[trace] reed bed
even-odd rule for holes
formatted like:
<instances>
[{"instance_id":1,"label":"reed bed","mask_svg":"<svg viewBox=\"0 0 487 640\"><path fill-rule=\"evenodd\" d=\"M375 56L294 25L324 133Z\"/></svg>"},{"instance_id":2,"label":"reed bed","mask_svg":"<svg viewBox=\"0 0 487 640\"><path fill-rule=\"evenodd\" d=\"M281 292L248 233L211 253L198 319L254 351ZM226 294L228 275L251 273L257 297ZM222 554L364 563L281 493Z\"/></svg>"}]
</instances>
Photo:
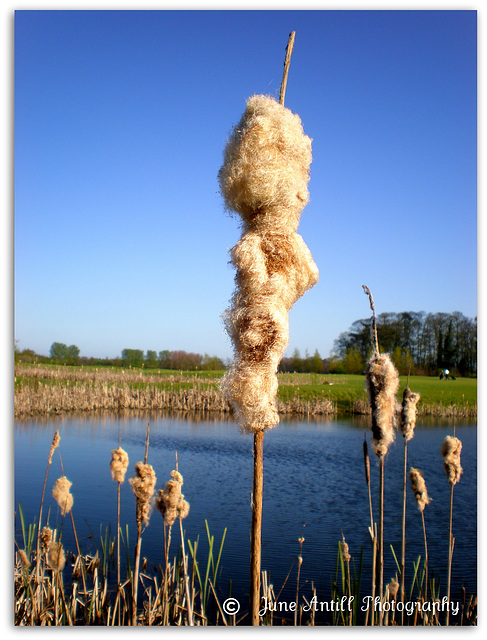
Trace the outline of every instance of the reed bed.
<instances>
[{"instance_id":1,"label":"reed bed","mask_svg":"<svg viewBox=\"0 0 487 640\"><path fill-rule=\"evenodd\" d=\"M145 411L154 410L173 410L181 412L210 412L231 413L230 405L211 378L206 379L182 373L164 377L133 371L85 371L81 370L73 371L68 368L43 366L27 367L21 365L16 367L15 404L15 418L21 418L36 415L87 412L102 410L114 411L133 410ZM295 414L305 416L335 414L336 407L333 401L325 399L313 401L302 400L297 393L289 401L277 400L278 412L286 415Z\"/></svg>"},{"instance_id":2,"label":"reed bed","mask_svg":"<svg viewBox=\"0 0 487 640\"><path fill-rule=\"evenodd\" d=\"M456 404L445 405L441 403L420 404L417 409L417 415L421 417L455 418L458 419L471 419L477 417L477 406L470 405L466 403L462 405ZM366 399L358 399L353 401L351 414L368 416L371 415L371 409Z\"/></svg>"},{"instance_id":3,"label":"reed bed","mask_svg":"<svg viewBox=\"0 0 487 640\"><path fill-rule=\"evenodd\" d=\"M15 418L47 414L86 412L103 410L119 412L125 410L173 410L180 413L214 412L220 415L231 415L230 406L220 391L217 378L213 373L176 371L172 373L164 372L108 368L89 369L81 367L18 364L15 368ZM354 415L370 415L370 409L363 386L363 378L356 376L351 380L346 376L331 376L303 373L289 374L279 374L278 413L282 415L294 415L306 417L325 415L331 416L342 412ZM477 406L475 402L436 402L422 398L417 408L418 416L469 419L477 417Z\"/></svg>"}]
</instances>

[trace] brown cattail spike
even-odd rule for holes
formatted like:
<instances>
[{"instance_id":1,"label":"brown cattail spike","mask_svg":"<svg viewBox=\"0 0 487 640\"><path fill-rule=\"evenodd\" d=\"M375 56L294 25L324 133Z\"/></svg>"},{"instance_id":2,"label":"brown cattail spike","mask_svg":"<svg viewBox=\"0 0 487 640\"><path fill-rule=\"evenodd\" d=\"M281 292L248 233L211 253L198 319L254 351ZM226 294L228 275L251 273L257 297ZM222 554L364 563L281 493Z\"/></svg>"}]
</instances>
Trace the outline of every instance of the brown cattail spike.
<instances>
[{"instance_id":1,"label":"brown cattail spike","mask_svg":"<svg viewBox=\"0 0 487 640\"><path fill-rule=\"evenodd\" d=\"M431 501L428 495L426 486L422 472L416 468L411 468L409 475L412 490L415 496L416 501L419 511L422 512L427 504Z\"/></svg>"},{"instance_id":2,"label":"brown cattail spike","mask_svg":"<svg viewBox=\"0 0 487 640\"><path fill-rule=\"evenodd\" d=\"M399 386L399 380L398 373L388 354L373 354L367 365L366 372L366 381L372 417L371 424L373 439L373 446L377 456L381 457L386 454L390 445L394 440L394 434L396 403L395 397Z\"/></svg>"},{"instance_id":3,"label":"brown cattail spike","mask_svg":"<svg viewBox=\"0 0 487 640\"><path fill-rule=\"evenodd\" d=\"M136 499L136 522L139 527L143 524L147 526L149 523L151 511L151 499L153 495L156 482L156 476L153 467L149 464L145 464L139 461L135 466L136 475L132 477L129 481Z\"/></svg>"},{"instance_id":4,"label":"brown cattail spike","mask_svg":"<svg viewBox=\"0 0 487 640\"><path fill-rule=\"evenodd\" d=\"M44 526L41 531L40 538L41 548L44 553L47 553L49 549L49 545L50 545L53 539L53 532L48 526Z\"/></svg>"},{"instance_id":5,"label":"brown cattail spike","mask_svg":"<svg viewBox=\"0 0 487 640\"><path fill-rule=\"evenodd\" d=\"M54 498L58 504L60 509L63 516L70 512L72 508L74 500L72 495L70 492L70 487L72 486L72 482L69 481L66 476L61 476L55 483L52 492Z\"/></svg>"},{"instance_id":6,"label":"brown cattail spike","mask_svg":"<svg viewBox=\"0 0 487 640\"><path fill-rule=\"evenodd\" d=\"M394 578L392 578L386 588L389 597L389 601L395 601L397 597L397 595L399 588L399 582Z\"/></svg>"},{"instance_id":7,"label":"brown cattail spike","mask_svg":"<svg viewBox=\"0 0 487 640\"><path fill-rule=\"evenodd\" d=\"M416 406L420 398L420 394L412 392L407 386L403 393L403 398L401 408L401 432L406 443L413 438L417 415L417 410Z\"/></svg>"},{"instance_id":8,"label":"brown cattail spike","mask_svg":"<svg viewBox=\"0 0 487 640\"><path fill-rule=\"evenodd\" d=\"M159 490L156 502L156 506L164 518L164 523L168 526L172 526L177 518L183 519L187 517L190 507L189 503L185 500L181 490L183 483L183 477L176 469L171 472L171 479L167 482L164 490Z\"/></svg>"},{"instance_id":9,"label":"brown cattail spike","mask_svg":"<svg viewBox=\"0 0 487 640\"><path fill-rule=\"evenodd\" d=\"M120 446L116 449L112 450L112 459L110 464L110 468L112 477L116 482L123 483L125 478L126 473L128 468L129 460L128 454Z\"/></svg>"},{"instance_id":10,"label":"brown cattail spike","mask_svg":"<svg viewBox=\"0 0 487 640\"><path fill-rule=\"evenodd\" d=\"M48 458L48 465L51 463L53 454L55 450L59 445L61 439L59 435L59 430L57 430L54 435L51 446Z\"/></svg>"},{"instance_id":11,"label":"brown cattail spike","mask_svg":"<svg viewBox=\"0 0 487 640\"><path fill-rule=\"evenodd\" d=\"M61 572L64 568L66 559L64 551L63 546L60 542L50 542L47 558L47 562L49 566L53 571L57 572Z\"/></svg>"},{"instance_id":12,"label":"brown cattail spike","mask_svg":"<svg viewBox=\"0 0 487 640\"><path fill-rule=\"evenodd\" d=\"M228 209L239 214L243 222L243 235L231 252L231 262L236 268L236 288L231 307L224 315L226 327L234 345L235 357L222 381L222 390L234 410L237 421L244 431L262 431L279 423L276 400L278 384L277 369L289 341L288 313L293 305L318 279L318 270L305 243L297 231L301 212L308 201L309 168L311 161L311 139L304 134L300 118L269 96L257 95L250 98L241 120L232 132L224 153L224 162L219 173L220 187Z\"/></svg>"},{"instance_id":13,"label":"brown cattail spike","mask_svg":"<svg viewBox=\"0 0 487 640\"><path fill-rule=\"evenodd\" d=\"M459 481L463 471L460 458L462 449L462 442L457 438L453 436L447 436L444 441L442 447L441 454L444 460L443 464L449 484L453 486Z\"/></svg>"}]
</instances>

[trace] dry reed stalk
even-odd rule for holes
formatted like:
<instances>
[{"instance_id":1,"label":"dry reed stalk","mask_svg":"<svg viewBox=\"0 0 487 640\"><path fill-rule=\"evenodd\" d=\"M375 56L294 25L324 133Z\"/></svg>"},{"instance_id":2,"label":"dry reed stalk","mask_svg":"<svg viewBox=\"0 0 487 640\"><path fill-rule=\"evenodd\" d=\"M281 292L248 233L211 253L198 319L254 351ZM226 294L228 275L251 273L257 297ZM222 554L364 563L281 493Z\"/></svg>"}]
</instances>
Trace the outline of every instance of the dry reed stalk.
<instances>
[{"instance_id":1,"label":"dry reed stalk","mask_svg":"<svg viewBox=\"0 0 487 640\"><path fill-rule=\"evenodd\" d=\"M297 233L301 212L308 201L309 168L311 161L311 139L304 134L300 118L284 106L284 97L294 37L293 31L289 39L279 103L267 96L257 95L249 98L244 114L232 133L225 148L223 164L218 175L221 191L228 209L240 215L243 225L242 237L231 251L231 262L236 268L236 287L231 307L224 316L227 330L232 340L235 356L221 383L221 387L233 410L241 430L254 433L254 469L251 555L250 604L252 626L259 626L261 533L263 474L263 432L279 423L276 399L278 386L277 369L289 341L289 309L318 279L318 270L304 241Z\"/></svg>"},{"instance_id":2,"label":"dry reed stalk","mask_svg":"<svg viewBox=\"0 0 487 640\"><path fill-rule=\"evenodd\" d=\"M351 556L349 552L349 547L342 532L342 541L340 541L342 556L344 561L346 565L347 570L346 574L347 584L348 597L350 598L352 594L351 589L350 570L350 566ZM349 625L352 626L353 624L353 616L351 612L349 614Z\"/></svg>"},{"instance_id":3,"label":"dry reed stalk","mask_svg":"<svg viewBox=\"0 0 487 640\"><path fill-rule=\"evenodd\" d=\"M149 425L146 434L146 446L144 462L137 462L135 466L136 473L129 481L136 500L136 514L137 536L134 564L134 572L132 588L132 626L137 626L137 605L140 555L142 536L142 526L148 526L151 512L151 500L153 496L157 479L153 467L147 463L149 432Z\"/></svg>"},{"instance_id":4,"label":"dry reed stalk","mask_svg":"<svg viewBox=\"0 0 487 640\"><path fill-rule=\"evenodd\" d=\"M171 471L171 478L166 484L164 490L159 490L155 505L163 517L164 521L164 527L168 526L168 537L165 546L165 562L166 566L165 575L165 581L167 581L167 572L169 548L171 537L171 532L174 522L179 518L183 564L184 583L186 595L188 614L188 622L189 626L194 626L193 607L193 600L190 595L189 587L188 564L188 560L185 552L182 520L186 518L189 512L190 507L189 503L185 500L181 490L183 483L183 477L177 469Z\"/></svg>"},{"instance_id":5,"label":"dry reed stalk","mask_svg":"<svg viewBox=\"0 0 487 640\"><path fill-rule=\"evenodd\" d=\"M448 557L447 597L450 601L451 583L451 572L454 542L452 531L453 507L453 492L455 484L459 481L463 471L461 464L461 458L462 442L454 436L447 436L443 442L441 452L444 461L443 465L446 473L448 483L450 484L449 530ZM446 625L449 625L449 611L447 608L446 617Z\"/></svg>"},{"instance_id":6,"label":"dry reed stalk","mask_svg":"<svg viewBox=\"0 0 487 640\"><path fill-rule=\"evenodd\" d=\"M371 523L370 524L369 531L371 539L372 549L372 556L373 560L372 567L372 601L375 597L376 579L376 558L377 534L376 525L374 524L371 492L370 469L370 460L368 452L368 447L366 439L364 439L363 446L365 478L368 489L368 494L370 518ZM367 608L365 622L365 626L367 626L369 613L369 608ZM372 613L371 620L372 627L374 625L374 616Z\"/></svg>"},{"instance_id":7,"label":"dry reed stalk","mask_svg":"<svg viewBox=\"0 0 487 640\"><path fill-rule=\"evenodd\" d=\"M41 533L42 517L43 506L49 470L51 464L54 451L59 445L60 441L59 430L56 430L49 451L46 471L44 479L40 505L38 521L37 539L36 546L36 580L37 584L39 581L40 537Z\"/></svg>"},{"instance_id":8,"label":"dry reed stalk","mask_svg":"<svg viewBox=\"0 0 487 640\"><path fill-rule=\"evenodd\" d=\"M397 574L396 578L392 578L390 582L386 585L385 594L385 600L389 602L395 602L397 598L397 594L399 590L399 583L397 580ZM395 619L395 607L392 613L392 618L391 620L394 625ZM386 625L389 623L389 613L387 613Z\"/></svg>"},{"instance_id":9,"label":"dry reed stalk","mask_svg":"<svg viewBox=\"0 0 487 640\"><path fill-rule=\"evenodd\" d=\"M424 564L425 570L425 581L424 600L427 601L428 593L428 551L425 525L424 512L425 506L429 504L431 500L428 495L426 486L422 472L416 468L411 468L409 475L412 490L415 496L416 502L422 518L423 536L424 540L425 556ZM427 617L426 614L423 618L424 623L426 624Z\"/></svg>"},{"instance_id":10,"label":"dry reed stalk","mask_svg":"<svg viewBox=\"0 0 487 640\"><path fill-rule=\"evenodd\" d=\"M365 293L369 298L370 307L372 311L372 332L373 352L367 364L366 371L366 384L371 412L371 427L373 439L372 443L375 452L379 459L379 528L378 551L379 595L382 602L383 596L383 533L384 511L384 472L385 456L394 439L394 431L396 416L396 395L399 385L399 375L388 354L380 354L377 336L375 305L372 294L367 286L362 285ZM382 625L382 614L379 614L379 621Z\"/></svg>"},{"instance_id":11,"label":"dry reed stalk","mask_svg":"<svg viewBox=\"0 0 487 640\"><path fill-rule=\"evenodd\" d=\"M294 615L294 624L296 627L297 623L298 604L299 598L300 578L301 566L303 561L302 554L302 550L305 539L302 535L298 540L300 547L300 553L298 557L297 585L296 586L296 605Z\"/></svg>"},{"instance_id":12,"label":"dry reed stalk","mask_svg":"<svg viewBox=\"0 0 487 640\"><path fill-rule=\"evenodd\" d=\"M403 488L402 538L401 553L401 600L403 604L403 609L401 613L401 623L404 624L405 581L405 561L406 539L406 497L407 475L407 451L408 443L413 437L416 424L417 414L417 410L416 406L420 398L420 394L412 392L407 385L403 392L403 398L401 407L400 422L401 432L403 436L404 446Z\"/></svg>"},{"instance_id":13,"label":"dry reed stalk","mask_svg":"<svg viewBox=\"0 0 487 640\"><path fill-rule=\"evenodd\" d=\"M120 500L121 484L124 482L129 462L129 458L127 452L119 446L118 448L111 451L112 458L110 464L112 479L117 482L117 591L120 591L121 585L120 562ZM119 625L120 623L120 608L119 611Z\"/></svg>"}]
</instances>

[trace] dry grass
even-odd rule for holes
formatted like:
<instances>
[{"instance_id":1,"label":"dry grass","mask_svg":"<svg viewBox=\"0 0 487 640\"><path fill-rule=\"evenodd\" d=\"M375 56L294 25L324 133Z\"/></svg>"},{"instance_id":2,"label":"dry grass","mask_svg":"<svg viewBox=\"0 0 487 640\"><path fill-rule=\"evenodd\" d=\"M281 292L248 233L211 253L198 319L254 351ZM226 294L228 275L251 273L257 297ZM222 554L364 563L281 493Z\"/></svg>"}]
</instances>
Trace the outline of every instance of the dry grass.
<instances>
[{"instance_id":1,"label":"dry grass","mask_svg":"<svg viewBox=\"0 0 487 640\"><path fill-rule=\"evenodd\" d=\"M231 410L228 402L222 395L213 377L202 377L182 372L167 376L154 375L132 370L119 370L101 369L96 371L39 365L33 366L17 365L15 371L16 376L15 397L15 417L20 418L38 415L84 412L103 410L113 411L136 410L142 411L163 410L173 410L181 412L215 412L227 415ZM324 399L314 402L306 402L295 396L287 402L278 400L278 412L284 414L296 414L305 416L334 414L336 409L332 401Z\"/></svg>"}]
</instances>

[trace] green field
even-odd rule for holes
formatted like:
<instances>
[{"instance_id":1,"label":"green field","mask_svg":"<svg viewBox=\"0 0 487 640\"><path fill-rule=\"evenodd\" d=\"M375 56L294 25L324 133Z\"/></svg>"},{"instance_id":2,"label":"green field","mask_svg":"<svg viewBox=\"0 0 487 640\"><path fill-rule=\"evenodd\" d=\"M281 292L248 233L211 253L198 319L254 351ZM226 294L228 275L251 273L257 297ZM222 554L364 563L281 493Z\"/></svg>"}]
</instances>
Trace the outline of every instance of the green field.
<instances>
[{"instance_id":1,"label":"green field","mask_svg":"<svg viewBox=\"0 0 487 640\"><path fill-rule=\"evenodd\" d=\"M334 374L279 374L279 397L284 401L289 400L297 393L302 401L312 401L318 399L328 399L335 402L339 411L350 412L354 402L360 400L367 401L367 394L365 388L365 377L361 375ZM417 376L410 376L409 381L409 386L412 391L420 393L421 399L417 406L419 410L421 405L448 407L454 405L458 407L477 407L477 379L471 378L458 378L454 380L441 380L437 377ZM407 384L407 376L401 376L399 390L397 395L398 401L402 400L403 390Z\"/></svg>"}]
</instances>

